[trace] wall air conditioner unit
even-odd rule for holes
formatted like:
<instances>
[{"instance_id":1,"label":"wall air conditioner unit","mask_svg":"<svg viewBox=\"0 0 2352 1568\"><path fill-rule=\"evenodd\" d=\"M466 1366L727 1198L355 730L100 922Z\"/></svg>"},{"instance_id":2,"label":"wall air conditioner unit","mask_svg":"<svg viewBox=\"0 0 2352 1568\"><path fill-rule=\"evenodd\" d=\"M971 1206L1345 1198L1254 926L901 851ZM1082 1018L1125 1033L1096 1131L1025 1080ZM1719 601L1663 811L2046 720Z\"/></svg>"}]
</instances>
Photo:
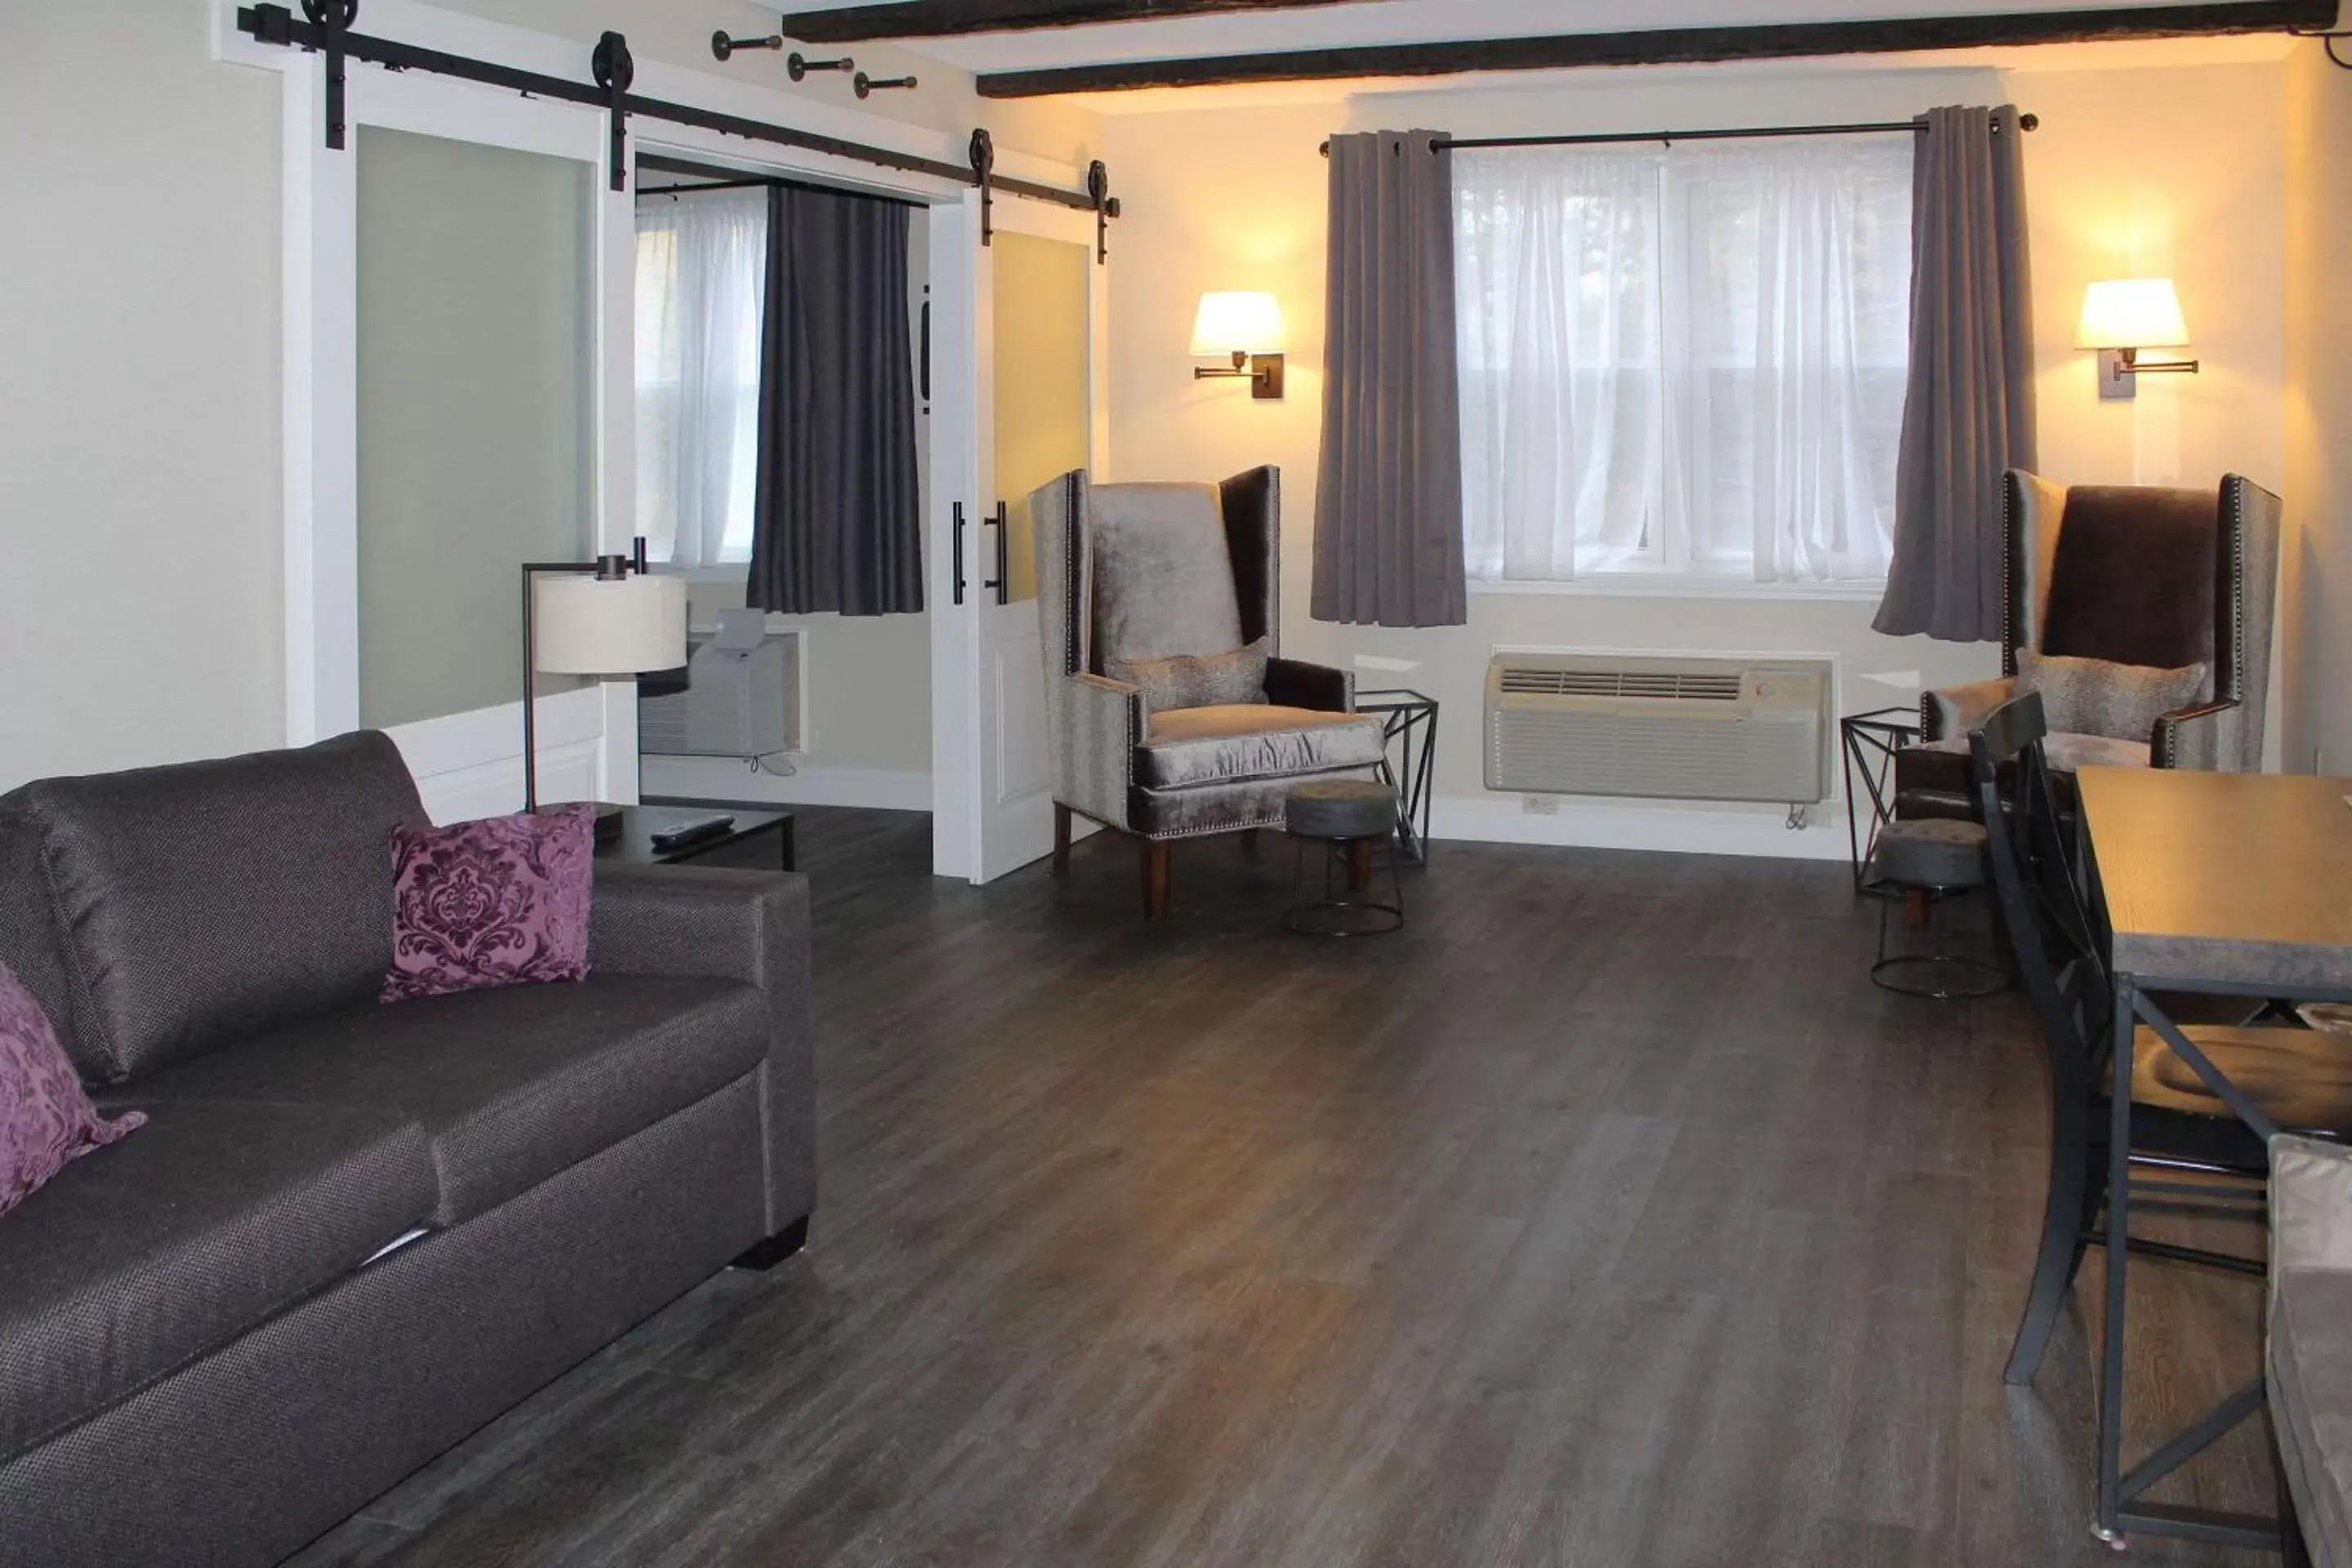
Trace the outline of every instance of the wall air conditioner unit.
<instances>
[{"instance_id":1,"label":"wall air conditioner unit","mask_svg":"<svg viewBox=\"0 0 2352 1568\"><path fill-rule=\"evenodd\" d=\"M1567 794L1673 799L1811 804L1826 798L1832 669L1826 660L1637 657L1604 654L1506 652L1491 659L1486 688L1486 784L1488 790L1526 794Z\"/></svg>"},{"instance_id":2,"label":"wall air conditioner unit","mask_svg":"<svg viewBox=\"0 0 2352 1568\"><path fill-rule=\"evenodd\" d=\"M743 609L720 611L717 629L690 631L685 682L648 679L641 684L638 743L646 754L753 758L802 750L801 679L802 637L798 631L769 632L761 611Z\"/></svg>"}]
</instances>

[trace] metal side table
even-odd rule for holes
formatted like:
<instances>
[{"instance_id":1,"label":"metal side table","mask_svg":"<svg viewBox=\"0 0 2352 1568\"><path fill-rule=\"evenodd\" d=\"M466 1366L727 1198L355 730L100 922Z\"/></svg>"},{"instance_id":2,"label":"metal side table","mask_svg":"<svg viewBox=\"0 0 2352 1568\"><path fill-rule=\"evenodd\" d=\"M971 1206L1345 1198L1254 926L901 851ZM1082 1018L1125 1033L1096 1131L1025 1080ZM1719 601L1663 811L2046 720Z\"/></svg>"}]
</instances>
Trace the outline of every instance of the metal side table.
<instances>
[{"instance_id":1,"label":"metal side table","mask_svg":"<svg viewBox=\"0 0 2352 1568\"><path fill-rule=\"evenodd\" d=\"M1846 799L1851 868L1857 895L1866 892L1866 870L1879 833L1892 817L1895 803L1894 773L1896 753L1918 740L1921 731L1916 709L1891 706L1840 719L1843 780ZM1865 796L1871 812L1867 832L1863 826L1860 811ZM1856 795L1857 777L1864 794Z\"/></svg>"},{"instance_id":2,"label":"metal side table","mask_svg":"<svg viewBox=\"0 0 2352 1568\"><path fill-rule=\"evenodd\" d=\"M1383 716L1385 741L1396 744L1398 755L1393 767L1385 755L1380 766L1381 777L1397 791L1401 804L1396 830L1399 847L1406 859L1420 866L1427 863L1433 764L1439 701L1411 689L1383 689L1357 692L1356 710Z\"/></svg>"}]
</instances>

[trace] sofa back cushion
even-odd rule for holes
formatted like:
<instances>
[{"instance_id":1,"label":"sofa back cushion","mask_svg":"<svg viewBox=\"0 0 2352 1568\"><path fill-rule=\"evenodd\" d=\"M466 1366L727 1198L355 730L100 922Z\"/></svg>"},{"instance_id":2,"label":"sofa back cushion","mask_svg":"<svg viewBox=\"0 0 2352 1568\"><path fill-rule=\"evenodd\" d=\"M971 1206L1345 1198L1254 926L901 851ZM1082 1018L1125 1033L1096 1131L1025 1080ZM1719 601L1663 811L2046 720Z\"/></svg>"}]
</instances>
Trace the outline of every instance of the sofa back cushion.
<instances>
[{"instance_id":1,"label":"sofa back cushion","mask_svg":"<svg viewBox=\"0 0 2352 1568\"><path fill-rule=\"evenodd\" d=\"M85 1079L112 1084L187 1059L272 1024L370 1000L390 964L393 895L389 837L394 825L425 820L413 781L394 745L383 734L362 731L296 750L110 774L39 781L8 797L31 820L69 997L69 1051Z\"/></svg>"},{"instance_id":2,"label":"sofa back cushion","mask_svg":"<svg viewBox=\"0 0 2352 1568\"><path fill-rule=\"evenodd\" d=\"M1091 549L1093 556L1095 673L1104 673L1111 661L1139 661L1226 653L1243 647L1239 603L1217 487L1203 483L1129 483L1092 487Z\"/></svg>"}]
</instances>

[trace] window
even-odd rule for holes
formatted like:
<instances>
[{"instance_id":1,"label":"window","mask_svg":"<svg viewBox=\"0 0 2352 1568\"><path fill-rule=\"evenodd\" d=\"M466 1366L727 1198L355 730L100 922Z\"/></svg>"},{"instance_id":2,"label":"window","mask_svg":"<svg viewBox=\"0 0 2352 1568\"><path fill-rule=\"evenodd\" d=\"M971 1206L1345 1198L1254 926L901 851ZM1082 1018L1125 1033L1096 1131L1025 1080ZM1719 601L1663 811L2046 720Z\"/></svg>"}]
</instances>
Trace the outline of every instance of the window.
<instances>
[{"instance_id":1,"label":"window","mask_svg":"<svg viewBox=\"0 0 2352 1568\"><path fill-rule=\"evenodd\" d=\"M637 521L652 557L687 568L750 561L757 472L761 315L767 228L765 194L755 191L645 199L637 209L635 308Z\"/></svg>"},{"instance_id":2,"label":"window","mask_svg":"<svg viewBox=\"0 0 2352 1568\"><path fill-rule=\"evenodd\" d=\"M1883 581L1890 556L1895 470L1907 367L1911 150L1908 138L1876 136L1656 149L1570 148L1458 153L1455 156L1457 307L1467 572L1473 580L1542 582L1642 576L1770 584Z\"/></svg>"}]
</instances>

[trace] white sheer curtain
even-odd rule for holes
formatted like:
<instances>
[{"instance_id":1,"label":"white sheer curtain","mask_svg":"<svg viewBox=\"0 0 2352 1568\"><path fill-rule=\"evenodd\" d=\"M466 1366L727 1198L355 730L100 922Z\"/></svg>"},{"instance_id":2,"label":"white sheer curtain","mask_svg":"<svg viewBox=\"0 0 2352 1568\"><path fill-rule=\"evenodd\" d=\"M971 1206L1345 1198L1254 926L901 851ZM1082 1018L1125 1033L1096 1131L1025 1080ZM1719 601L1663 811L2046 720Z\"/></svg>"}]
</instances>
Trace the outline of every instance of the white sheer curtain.
<instances>
[{"instance_id":1,"label":"white sheer curtain","mask_svg":"<svg viewBox=\"0 0 2352 1568\"><path fill-rule=\"evenodd\" d=\"M1775 583L1883 580L1890 552L1894 473L1907 353L1911 150L1907 137L1874 136L1654 148L1471 152L1455 154L1459 335L1468 574L1490 580L1548 580L1633 573Z\"/></svg>"},{"instance_id":2,"label":"white sheer curtain","mask_svg":"<svg viewBox=\"0 0 2352 1568\"><path fill-rule=\"evenodd\" d=\"M652 556L684 567L750 561L757 464L761 315L767 227L764 191L641 199L636 213L635 330L637 519Z\"/></svg>"}]
</instances>

